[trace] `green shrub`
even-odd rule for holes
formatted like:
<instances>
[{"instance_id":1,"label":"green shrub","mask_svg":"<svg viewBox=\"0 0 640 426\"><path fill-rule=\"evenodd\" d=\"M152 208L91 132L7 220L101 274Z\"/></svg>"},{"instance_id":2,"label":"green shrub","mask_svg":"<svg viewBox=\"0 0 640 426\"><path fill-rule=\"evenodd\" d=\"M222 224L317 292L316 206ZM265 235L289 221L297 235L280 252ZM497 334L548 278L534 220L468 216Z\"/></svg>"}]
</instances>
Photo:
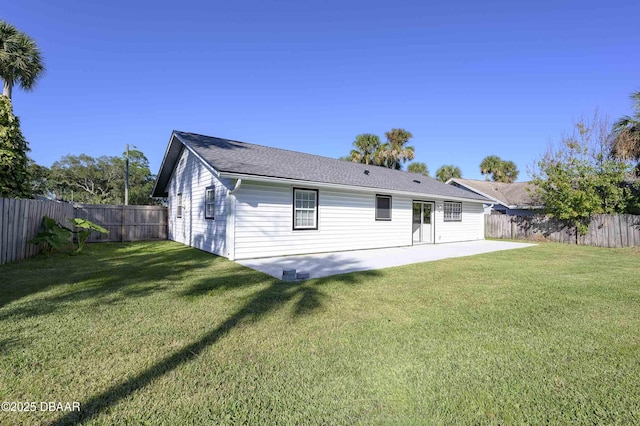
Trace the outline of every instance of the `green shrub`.
<instances>
[{"instance_id":1,"label":"green shrub","mask_svg":"<svg viewBox=\"0 0 640 426\"><path fill-rule=\"evenodd\" d=\"M110 233L107 229L86 219L78 218L66 218L73 225L73 229L68 228L56 222L55 219L45 216L42 222L42 231L37 234L29 243L35 244L46 243L45 250L49 252L53 250L60 250L75 243L76 245L75 253L81 253L87 240L93 231L106 234Z\"/></svg>"}]
</instances>

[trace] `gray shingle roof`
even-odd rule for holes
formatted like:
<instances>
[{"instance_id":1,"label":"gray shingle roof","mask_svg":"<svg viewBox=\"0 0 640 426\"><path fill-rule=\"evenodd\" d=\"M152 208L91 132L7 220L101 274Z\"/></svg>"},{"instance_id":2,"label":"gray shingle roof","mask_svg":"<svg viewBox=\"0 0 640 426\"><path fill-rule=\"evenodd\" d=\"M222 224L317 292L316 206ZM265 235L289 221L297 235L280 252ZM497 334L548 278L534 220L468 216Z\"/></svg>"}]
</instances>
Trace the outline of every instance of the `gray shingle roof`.
<instances>
[{"instance_id":1,"label":"gray shingle roof","mask_svg":"<svg viewBox=\"0 0 640 426\"><path fill-rule=\"evenodd\" d=\"M491 197L506 207L515 207L526 208L539 207L540 203L529 193L529 189L533 188L532 184L528 182L523 182L505 183L489 181L455 178L449 182L467 187L470 191L476 191Z\"/></svg>"},{"instance_id":2,"label":"gray shingle roof","mask_svg":"<svg viewBox=\"0 0 640 426\"><path fill-rule=\"evenodd\" d=\"M304 181L315 183L335 184L392 191L397 191L417 193L445 198L449 197L480 201L489 201L484 197L443 183L433 178L409 172L392 170L387 168L344 161L310 154L178 131L174 131L156 182L153 196L159 197L166 196L165 188L178 157L181 146L176 140L187 146L217 171L221 173L230 173Z\"/></svg>"}]
</instances>

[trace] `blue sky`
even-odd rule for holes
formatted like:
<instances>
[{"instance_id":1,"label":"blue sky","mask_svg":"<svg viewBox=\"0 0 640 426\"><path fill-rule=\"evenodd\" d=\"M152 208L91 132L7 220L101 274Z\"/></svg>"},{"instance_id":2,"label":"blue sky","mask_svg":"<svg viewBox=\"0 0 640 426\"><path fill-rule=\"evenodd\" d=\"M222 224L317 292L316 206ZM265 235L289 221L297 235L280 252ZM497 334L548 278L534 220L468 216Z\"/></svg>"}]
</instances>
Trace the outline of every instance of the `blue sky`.
<instances>
[{"instance_id":1,"label":"blue sky","mask_svg":"<svg viewBox=\"0 0 640 426\"><path fill-rule=\"evenodd\" d=\"M590 115L596 107L613 119L632 112L628 96L640 87L640 30L636 24L640 11L639 1L413 1L200 1L48 1L21 0L3 3L0 17L35 39L43 51L48 71L32 93L14 89L14 108L37 163L49 166L65 154L120 155L128 142L146 153L154 174L159 168L172 129L176 129L333 157L346 156L357 133L372 133L380 135L395 126L412 131L417 161L426 162L432 175L441 164L458 164L466 178L481 178L478 165L485 156L494 154L516 162L521 172L519 180L527 180L527 169L552 141L557 141L581 114Z\"/></svg>"}]
</instances>

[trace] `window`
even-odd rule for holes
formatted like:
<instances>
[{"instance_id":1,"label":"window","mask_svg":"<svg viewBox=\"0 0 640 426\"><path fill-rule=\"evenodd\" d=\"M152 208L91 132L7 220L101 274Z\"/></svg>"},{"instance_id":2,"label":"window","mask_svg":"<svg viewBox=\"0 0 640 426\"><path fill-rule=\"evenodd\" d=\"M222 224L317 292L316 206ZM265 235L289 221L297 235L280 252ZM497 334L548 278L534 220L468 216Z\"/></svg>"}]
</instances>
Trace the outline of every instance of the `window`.
<instances>
[{"instance_id":1,"label":"window","mask_svg":"<svg viewBox=\"0 0 640 426\"><path fill-rule=\"evenodd\" d=\"M293 225L293 230L310 229L318 229L318 191L311 189L302 189L294 188Z\"/></svg>"},{"instance_id":2,"label":"window","mask_svg":"<svg viewBox=\"0 0 640 426\"><path fill-rule=\"evenodd\" d=\"M183 213L182 194L183 193L178 193L177 196L177 217L180 218L182 217Z\"/></svg>"},{"instance_id":3,"label":"window","mask_svg":"<svg viewBox=\"0 0 640 426\"><path fill-rule=\"evenodd\" d=\"M448 202L444 201L444 222L457 221L462 221L462 203L458 202Z\"/></svg>"},{"instance_id":4,"label":"window","mask_svg":"<svg viewBox=\"0 0 640 426\"><path fill-rule=\"evenodd\" d=\"M381 195L376 195L375 220L382 221L391 221L391 213L392 201L391 196Z\"/></svg>"},{"instance_id":5,"label":"window","mask_svg":"<svg viewBox=\"0 0 640 426\"><path fill-rule=\"evenodd\" d=\"M210 187L205 189L205 219L214 219L215 211L215 187Z\"/></svg>"}]
</instances>

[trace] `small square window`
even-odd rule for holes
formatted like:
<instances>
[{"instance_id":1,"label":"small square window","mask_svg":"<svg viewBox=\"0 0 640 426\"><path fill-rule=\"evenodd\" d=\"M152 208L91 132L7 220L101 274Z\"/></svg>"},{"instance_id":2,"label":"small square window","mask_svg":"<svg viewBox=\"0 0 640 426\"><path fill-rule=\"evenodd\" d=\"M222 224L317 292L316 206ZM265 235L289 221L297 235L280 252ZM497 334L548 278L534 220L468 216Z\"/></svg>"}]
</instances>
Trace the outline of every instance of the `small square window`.
<instances>
[{"instance_id":1,"label":"small square window","mask_svg":"<svg viewBox=\"0 0 640 426\"><path fill-rule=\"evenodd\" d=\"M215 219L215 187L206 188L205 195L205 219Z\"/></svg>"},{"instance_id":2,"label":"small square window","mask_svg":"<svg viewBox=\"0 0 640 426\"><path fill-rule=\"evenodd\" d=\"M444 222L462 221L462 202L448 202L444 201Z\"/></svg>"},{"instance_id":3,"label":"small square window","mask_svg":"<svg viewBox=\"0 0 640 426\"><path fill-rule=\"evenodd\" d=\"M391 196L383 195L376 195L375 220L380 221L391 221L392 204L392 200Z\"/></svg>"}]
</instances>

